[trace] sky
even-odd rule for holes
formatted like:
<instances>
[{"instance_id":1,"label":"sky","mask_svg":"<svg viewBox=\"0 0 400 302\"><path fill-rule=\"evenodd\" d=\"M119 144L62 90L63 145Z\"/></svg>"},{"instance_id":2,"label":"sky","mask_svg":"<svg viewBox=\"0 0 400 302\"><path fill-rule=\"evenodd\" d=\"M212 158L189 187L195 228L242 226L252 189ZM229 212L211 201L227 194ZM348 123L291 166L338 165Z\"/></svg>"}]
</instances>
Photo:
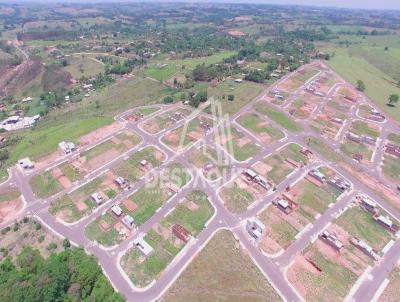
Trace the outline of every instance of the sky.
<instances>
[{"instance_id":1,"label":"sky","mask_svg":"<svg viewBox=\"0 0 400 302\"><path fill-rule=\"evenodd\" d=\"M145 0L142 2L151 2L149 1L160 2L231 2L248 3L281 4L289 4L298 5L330 7L351 8L376 9L389 9L400 10L400 0ZM98 2L140 2L140 0L35 0L41 2L51 2L55 3L60 2L76 2L83 3L87 2L91 3ZM36 1L34 0L18 0L21 1Z\"/></svg>"},{"instance_id":2,"label":"sky","mask_svg":"<svg viewBox=\"0 0 400 302\"><path fill-rule=\"evenodd\" d=\"M355 8L378 9L393 9L400 10L400 0L269 0L264 2L266 3L277 4L293 4L300 5L323 6L340 7L349 8ZM257 2L264 3L263 1L254 1Z\"/></svg>"}]
</instances>

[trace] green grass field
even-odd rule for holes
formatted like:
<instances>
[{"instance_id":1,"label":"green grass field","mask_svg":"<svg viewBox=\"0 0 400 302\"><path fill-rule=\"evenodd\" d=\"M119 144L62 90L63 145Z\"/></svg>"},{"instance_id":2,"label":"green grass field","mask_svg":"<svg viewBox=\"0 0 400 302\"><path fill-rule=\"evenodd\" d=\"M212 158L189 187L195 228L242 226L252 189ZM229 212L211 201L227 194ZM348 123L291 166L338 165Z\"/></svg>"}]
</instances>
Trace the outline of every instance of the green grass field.
<instances>
[{"instance_id":1,"label":"green grass field","mask_svg":"<svg viewBox=\"0 0 400 302\"><path fill-rule=\"evenodd\" d=\"M319 274L313 273L304 269L299 272L298 278L307 289L307 294L304 298L308 301L343 301L351 287L356 281L358 277L355 273L331 260L320 252L315 248L313 248L313 253L310 259L323 271Z\"/></svg>"},{"instance_id":2,"label":"green grass field","mask_svg":"<svg viewBox=\"0 0 400 302\"><path fill-rule=\"evenodd\" d=\"M131 200L139 207L133 212L130 212L124 205L120 205L124 212L130 214L134 219L136 225L140 225L147 221L156 211L160 207L167 201L169 197L166 191L162 188L158 187L150 188L142 187L129 198Z\"/></svg>"},{"instance_id":3,"label":"green grass field","mask_svg":"<svg viewBox=\"0 0 400 302\"><path fill-rule=\"evenodd\" d=\"M71 108L56 109L52 111L44 118L32 129L19 132L20 140L15 148L10 152L10 156L2 170L16 163L20 158L27 157L36 160L57 150L59 142L63 140L70 141L77 141L79 137L84 135L96 129L111 123L115 114L131 108L135 106L139 106L147 104L157 103L168 91L164 86L151 80L134 78L121 81L103 90L97 91L89 98L82 102L76 104Z\"/></svg>"},{"instance_id":4,"label":"green grass field","mask_svg":"<svg viewBox=\"0 0 400 302\"><path fill-rule=\"evenodd\" d=\"M296 236L298 232L290 223L283 219L279 219L279 221L275 221L273 211L281 211L274 206L270 206L264 210L259 216L260 220L271 227L272 230L267 235L277 243L278 243L281 248L285 249L294 241ZM266 251L276 252L276 250L272 250L269 246L265 246Z\"/></svg>"},{"instance_id":5,"label":"green grass field","mask_svg":"<svg viewBox=\"0 0 400 302\"><path fill-rule=\"evenodd\" d=\"M255 155L260 151L260 147L256 145L242 133L235 128L231 126L230 131L232 135L232 139L224 144L223 148L229 153L238 161L245 161L249 159ZM240 140L244 140L247 141L243 144Z\"/></svg>"},{"instance_id":6,"label":"green grass field","mask_svg":"<svg viewBox=\"0 0 400 302\"><path fill-rule=\"evenodd\" d=\"M21 196L19 189L15 188L8 188L0 191L0 203L2 202L6 202L11 201Z\"/></svg>"},{"instance_id":7,"label":"green grass field","mask_svg":"<svg viewBox=\"0 0 400 302\"><path fill-rule=\"evenodd\" d=\"M236 54L238 52L234 51L222 51L212 55L204 57L194 58L179 60L171 60L169 61L174 63L178 66L185 66L185 68L193 69L194 68L198 65L203 64L208 65L215 64L221 62L226 58L228 58Z\"/></svg>"},{"instance_id":8,"label":"green grass field","mask_svg":"<svg viewBox=\"0 0 400 302\"><path fill-rule=\"evenodd\" d=\"M173 64L168 64L168 65L162 68L160 68L156 66L152 66L149 68L145 70L144 74L149 77L155 79L159 81L163 81L166 80L176 73L176 66Z\"/></svg>"},{"instance_id":9,"label":"green grass field","mask_svg":"<svg viewBox=\"0 0 400 302\"><path fill-rule=\"evenodd\" d=\"M152 216L153 216L157 209L161 207L168 199L172 198L174 194L167 187L167 183L172 183L179 188L185 185L190 180L190 176L183 167L183 166L177 163L171 163L163 172L163 177L154 179L155 181L141 188L128 198L137 205L137 209L133 212L131 212L122 204L121 206L125 213L129 213L134 219L136 225L140 225L147 221Z\"/></svg>"},{"instance_id":10,"label":"green grass field","mask_svg":"<svg viewBox=\"0 0 400 302\"><path fill-rule=\"evenodd\" d=\"M219 82L217 86L213 87L209 86L207 90L208 96L209 99L213 99L215 102L216 113L221 115L226 114L233 114L237 112L244 106L254 99L258 95L262 92L263 86L257 83L244 81L241 83L237 83L232 80L226 80L222 82ZM234 95L234 101L228 101L228 95ZM207 108L204 110L209 113L213 113L211 106ZM217 111L221 108L222 112Z\"/></svg>"},{"instance_id":11,"label":"green grass field","mask_svg":"<svg viewBox=\"0 0 400 302\"><path fill-rule=\"evenodd\" d=\"M302 126L297 123L284 113L270 105L268 105L264 103L258 103L255 105L255 109L260 113L265 115L275 122L276 123L280 125L289 131L297 133L302 131L303 130Z\"/></svg>"},{"instance_id":12,"label":"green grass field","mask_svg":"<svg viewBox=\"0 0 400 302\"><path fill-rule=\"evenodd\" d=\"M144 237L144 239L149 245L153 247L154 251L150 256L143 260L140 251L134 247L128 250L121 260L121 265L128 274L135 286L142 287L146 286L153 280L157 278L162 271L163 271L176 255L179 252L180 248L175 247L169 240L162 237L155 231L152 228Z\"/></svg>"},{"instance_id":13,"label":"green grass field","mask_svg":"<svg viewBox=\"0 0 400 302\"><path fill-rule=\"evenodd\" d=\"M181 225L195 236L203 229L206 222L210 219L214 212L214 210L208 199L207 195L201 191L195 191L187 195L184 202L177 205L173 212L168 215L162 222L163 226L170 227L175 224L179 224ZM198 207L192 210L187 205L192 203Z\"/></svg>"},{"instance_id":14,"label":"green grass field","mask_svg":"<svg viewBox=\"0 0 400 302\"><path fill-rule=\"evenodd\" d=\"M163 236L159 235L153 228L145 235L144 239L154 250L153 254L148 257L143 261L140 258L140 252L135 248L131 248L123 257L121 263L136 286L144 286L150 283L153 279L157 278L178 253L186 243L174 236L171 230L172 226L176 224L180 224L195 236L203 229L205 224L212 215L214 211L205 193L198 191L194 191L188 195L183 203L179 203L171 213L160 221L160 226L164 227ZM189 209L189 206L194 206L198 207Z\"/></svg>"},{"instance_id":15,"label":"green grass field","mask_svg":"<svg viewBox=\"0 0 400 302\"><path fill-rule=\"evenodd\" d=\"M400 134L392 133L391 132L388 136L388 140L390 140L390 142L396 144L396 145L400 145Z\"/></svg>"},{"instance_id":16,"label":"green grass field","mask_svg":"<svg viewBox=\"0 0 400 302\"><path fill-rule=\"evenodd\" d=\"M246 210L248 206L254 202L254 198L252 194L246 190L239 187L235 184L229 184L229 186L223 187L220 194L228 210L234 213L242 213Z\"/></svg>"},{"instance_id":17,"label":"green grass field","mask_svg":"<svg viewBox=\"0 0 400 302\"><path fill-rule=\"evenodd\" d=\"M370 126L366 122L357 120L352 123L351 131L356 134L361 135L367 135L371 137L375 138L379 137L380 133L378 130Z\"/></svg>"},{"instance_id":18,"label":"green grass field","mask_svg":"<svg viewBox=\"0 0 400 302\"><path fill-rule=\"evenodd\" d=\"M76 57L70 57L68 60L68 65L64 69L70 73L74 79L79 79L82 77L91 78L89 77L94 77L98 74L105 71L104 65L97 61L93 58L86 56L82 56Z\"/></svg>"},{"instance_id":19,"label":"green grass field","mask_svg":"<svg viewBox=\"0 0 400 302\"><path fill-rule=\"evenodd\" d=\"M340 226L344 228L350 235L355 236L367 242L374 248L379 251L388 243L391 238L389 232L380 225L374 221L372 215L368 212L364 210L357 206L354 206L343 213L338 219L336 223Z\"/></svg>"},{"instance_id":20,"label":"green grass field","mask_svg":"<svg viewBox=\"0 0 400 302\"><path fill-rule=\"evenodd\" d=\"M379 50L371 50L371 48L363 49L365 47L357 45L349 49L336 47L325 49L329 52L335 52L335 56L326 62L329 66L354 85L356 85L357 80L361 80L365 83L366 87L365 93L386 113L398 121L400 121L400 106L398 103L396 107L388 107L386 104L390 94L396 94L400 95L400 88L396 86L397 82L400 78L394 78L389 75L385 66L391 65L396 66L400 64L400 55L395 56L388 52L383 51L385 45L381 45ZM383 67L373 60L387 61ZM396 49L395 51L400 53L400 49ZM354 51L359 47L360 51Z\"/></svg>"},{"instance_id":21,"label":"green grass field","mask_svg":"<svg viewBox=\"0 0 400 302\"><path fill-rule=\"evenodd\" d=\"M397 157L386 154L383 163L382 170L385 175L386 176L390 179L400 185L400 159Z\"/></svg>"},{"instance_id":22,"label":"green grass field","mask_svg":"<svg viewBox=\"0 0 400 302\"><path fill-rule=\"evenodd\" d=\"M90 195L97 191L101 191L104 193L110 192L108 186L103 184L105 179L102 175L92 180L73 192L64 195L52 202L49 208L49 212L53 215L61 215L62 219L66 222L74 222L78 220L86 215L92 211L95 206L94 202L91 200ZM77 205L78 199L86 207L79 209Z\"/></svg>"},{"instance_id":23,"label":"green grass field","mask_svg":"<svg viewBox=\"0 0 400 302\"><path fill-rule=\"evenodd\" d=\"M34 176L30 179L29 183L33 191L39 199L40 198L46 198L59 192L63 189L63 188L59 182L51 175L51 172L43 172L45 173L38 174Z\"/></svg>"},{"instance_id":24,"label":"green grass field","mask_svg":"<svg viewBox=\"0 0 400 302\"><path fill-rule=\"evenodd\" d=\"M202 117L196 117L183 125L173 130L169 133L163 136L162 139L163 142L174 150L178 151L182 150L189 145L195 143L199 139L206 133L199 123L203 122L211 127L213 126L213 122L211 119ZM199 136L193 136L194 133Z\"/></svg>"},{"instance_id":25,"label":"green grass field","mask_svg":"<svg viewBox=\"0 0 400 302\"><path fill-rule=\"evenodd\" d=\"M59 166L60 169L65 176L72 182L78 181L84 177L85 173L67 162Z\"/></svg>"},{"instance_id":26,"label":"green grass field","mask_svg":"<svg viewBox=\"0 0 400 302\"><path fill-rule=\"evenodd\" d=\"M140 161L145 160L150 164L152 168L159 166L161 162L160 158L156 157L156 152L160 156L165 159L165 155L160 151L154 147L150 146L138 151L131 155L128 159L123 161L115 166L113 170L117 175L122 177L127 180L131 181L135 181L142 176L146 173L140 168Z\"/></svg>"},{"instance_id":27,"label":"green grass field","mask_svg":"<svg viewBox=\"0 0 400 302\"><path fill-rule=\"evenodd\" d=\"M190 153L189 161L199 169L203 169L206 164L210 163L214 164L215 168L211 173L205 175L206 178L210 180L214 180L218 179L227 173L230 169L229 163L225 155L212 148L208 145L204 145Z\"/></svg>"},{"instance_id":28,"label":"green grass field","mask_svg":"<svg viewBox=\"0 0 400 302\"><path fill-rule=\"evenodd\" d=\"M236 53L232 51L224 51L217 53L210 56L190 59L186 59L176 60L175 59L169 60L157 60L157 63L152 64L149 68L144 71L144 75L150 77L159 81L164 81L168 79L173 75L179 70L194 69L198 65L203 64L209 65L214 64L220 62ZM156 65L161 63L162 64L169 64L162 68L161 68Z\"/></svg>"},{"instance_id":29,"label":"green grass field","mask_svg":"<svg viewBox=\"0 0 400 302\"><path fill-rule=\"evenodd\" d=\"M112 118L100 117L95 118L83 119L75 121L71 121L50 127L42 127L38 129L28 130L21 133L21 140L13 151L7 163L12 164L16 162L21 158L25 157L29 157L34 160L36 160L57 150L59 142L63 140L68 141L77 141L79 137L84 135L98 128L106 125L112 122Z\"/></svg>"},{"instance_id":30,"label":"green grass field","mask_svg":"<svg viewBox=\"0 0 400 302\"><path fill-rule=\"evenodd\" d=\"M106 213L106 214L99 217L88 225L85 229L85 234L90 240L95 241L105 246L112 246L120 242L121 240L117 230L113 227L117 221L110 213ZM111 226L109 229L105 230L100 226L101 221L105 222Z\"/></svg>"},{"instance_id":31,"label":"green grass field","mask_svg":"<svg viewBox=\"0 0 400 302\"><path fill-rule=\"evenodd\" d=\"M273 142L283 138L284 137L284 133L278 129L272 126L266 122L262 120L260 116L257 114L252 114L248 113L250 114L245 114L239 117L237 121L242 126L248 130L256 134L261 135L266 135L270 137L270 141Z\"/></svg>"},{"instance_id":32,"label":"green grass field","mask_svg":"<svg viewBox=\"0 0 400 302\"><path fill-rule=\"evenodd\" d=\"M336 190L326 184L323 186L319 187L306 180L305 180L295 185L299 188L300 192L296 200L306 213L310 209L318 213L323 214L327 209L329 204L335 202L339 195L339 191Z\"/></svg>"}]
</instances>

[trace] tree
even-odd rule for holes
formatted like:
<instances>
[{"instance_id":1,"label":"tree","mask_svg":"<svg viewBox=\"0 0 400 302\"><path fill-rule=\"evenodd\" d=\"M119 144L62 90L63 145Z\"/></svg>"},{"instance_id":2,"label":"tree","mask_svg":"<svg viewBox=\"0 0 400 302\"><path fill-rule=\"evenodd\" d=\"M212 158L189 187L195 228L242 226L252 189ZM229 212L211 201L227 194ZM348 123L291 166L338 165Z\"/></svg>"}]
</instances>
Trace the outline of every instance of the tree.
<instances>
[{"instance_id":1,"label":"tree","mask_svg":"<svg viewBox=\"0 0 400 302\"><path fill-rule=\"evenodd\" d=\"M229 95L228 96L228 101L233 101L235 97L235 96L231 94Z\"/></svg>"},{"instance_id":2,"label":"tree","mask_svg":"<svg viewBox=\"0 0 400 302\"><path fill-rule=\"evenodd\" d=\"M399 95L395 94L391 94L388 99L388 105L392 107L396 107L395 106L397 103L399 99Z\"/></svg>"},{"instance_id":3,"label":"tree","mask_svg":"<svg viewBox=\"0 0 400 302\"><path fill-rule=\"evenodd\" d=\"M66 238L63 240L63 245L64 249L66 249L70 248L71 244L69 240Z\"/></svg>"},{"instance_id":4,"label":"tree","mask_svg":"<svg viewBox=\"0 0 400 302\"><path fill-rule=\"evenodd\" d=\"M165 104L172 103L174 102L172 101L174 101L172 96L167 96L165 97L164 97L163 101Z\"/></svg>"},{"instance_id":5,"label":"tree","mask_svg":"<svg viewBox=\"0 0 400 302\"><path fill-rule=\"evenodd\" d=\"M38 250L35 250L28 246L24 248L16 258L14 264L10 256L6 258L0 263L0 301L98 301L121 302L125 300L120 294L116 293L102 272L95 257L87 255L83 249L68 249L58 254L54 253L45 259L41 256Z\"/></svg>"},{"instance_id":6,"label":"tree","mask_svg":"<svg viewBox=\"0 0 400 302\"><path fill-rule=\"evenodd\" d=\"M357 89L362 92L365 91L366 87L363 81L362 80L358 80L357 83Z\"/></svg>"}]
</instances>

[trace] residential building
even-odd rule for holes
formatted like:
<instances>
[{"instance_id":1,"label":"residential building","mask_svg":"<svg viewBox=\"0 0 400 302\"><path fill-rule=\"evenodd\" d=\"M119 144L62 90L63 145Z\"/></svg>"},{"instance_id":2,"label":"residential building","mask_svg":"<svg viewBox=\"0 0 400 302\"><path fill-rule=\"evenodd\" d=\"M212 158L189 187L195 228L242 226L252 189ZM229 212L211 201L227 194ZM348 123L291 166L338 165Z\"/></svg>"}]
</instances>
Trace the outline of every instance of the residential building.
<instances>
[{"instance_id":1,"label":"residential building","mask_svg":"<svg viewBox=\"0 0 400 302\"><path fill-rule=\"evenodd\" d=\"M344 246L342 242L336 237L336 235L327 231L325 231L321 234L320 234L319 238L326 243L336 250L340 252Z\"/></svg>"},{"instance_id":2,"label":"residential building","mask_svg":"<svg viewBox=\"0 0 400 302\"><path fill-rule=\"evenodd\" d=\"M344 123L344 120L339 118L330 118L331 121L341 125Z\"/></svg>"},{"instance_id":3,"label":"residential building","mask_svg":"<svg viewBox=\"0 0 400 302\"><path fill-rule=\"evenodd\" d=\"M319 181L323 183L324 181L325 183L326 178L324 174L318 170L316 169L310 170L308 174L313 177Z\"/></svg>"},{"instance_id":4,"label":"residential building","mask_svg":"<svg viewBox=\"0 0 400 302\"><path fill-rule=\"evenodd\" d=\"M274 201L274 203L278 208L279 209L283 211L284 213L289 214L292 210L292 204L286 199L282 197L280 197Z\"/></svg>"},{"instance_id":5,"label":"residential building","mask_svg":"<svg viewBox=\"0 0 400 302\"><path fill-rule=\"evenodd\" d=\"M16 124L20 119L20 117L18 116L11 116L9 117L2 122L3 125Z\"/></svg>"},{"instance_id":6,"label":"residential building","mask_svg":"<svg viewBox=\"0 0 400 302\"><path fill-rule=\"evenodd\" d=\"M349 182L348 182L343 178L339 176L335 176L331 178L328 181L329 184L336 188L340 191L344 191L350 188L351 186Z\"/></svg>"},{"instance_id":7,"label":"residential building","mask_svg":"<svg viewBox=\"0 0 400 302\"><path fill-rule=\"evenodd\" d=\"M67 142L63 141L59 143L59 147L63 153L68 154L76 150L76 147L74 143L70 142Z\"/></svg>"},{"instance_id":8,"label":"residential building","mask_svg":"<svg viewBox=\"0 0 400 302\"><path fill-rule=\"evenodd\" d=\"M355 142L360 143L362 142L362 139L360 135L355 134L351 132L348 132L346 136L347 136L348 139Z\"/></svg>"},{"instance_id":9,"label":"residential building","mask_svg":"<svg viewBox=\"0 0 400 302\"><path fill-rule=\"evenodd\" d=\"M361 206L369 212L373 214L377 214L379 210L378 211L377 204L377 203L369 198L365 196L360 196Z\"/></svg>"},{"instance_id":10,"label":"residential building","mask_svg":"<svg viewBox=\"0 0 400 302\"><path fill-rule=\"evenodd\" d=\"M133 245L137 248L138 248L141 253L146 257L150 256L154 251L154 249L145 241L143 237L138 237L133 241Z\"/></svg>"},{"instance_id":11,"label":"residential building","mask_svg":"<svg viewBox=\"0 0 400 302\"><path fill-rule=\"evenodd\" d=\"M187 242L189 241L191 237L191 233L187 230L181 225L179 224L175 224L174 226L173 224L172 230L174 235L185 242Z\"/></svg>"},{"instance_id":12,"label":"residential building","mask_svg":"<svg viewBox=\"0 0 400 302\"><path fill-rule=\"evenodd\" d=\"M269 182L263 177L259 175L257 175L254 179L254 181L266 190L268 191L274 186Z\"/></svg>"},{"instance_id":13,"label":"residential building","mask_svg":"<svg viewBox=\"0 0 400 302\"><path fill-rule=\"evenodd\" d=\"M376 138L371 137L366 135L363 135L362 138L362 142L372 145L375 145L376 143Z\"/></svg>"},{"instance_id":14,"label":"residential building","mask_svg":"<svg viewBox=\"0 0 400 302\"><path fill-rule=\"evenodd\" d=\"M247 169L243 172L248 178L253 179L257 176L258 176L258 174L252 170L251 169Z\"/></svg>"},{"instance_id":15,"label":"residential building","mask_svg":"<svg viewBox=\"0 0 400 302\"><path fill-rule=\"evenodd\" d=\"M122 219L123 224L130 229L132 229L134 226L134 220L132 216L128 215L129 214L125 215Z\"/></svg>"},{"instance_id":16,"label":"residential building","mask_svg":"<svg viewBox=\"0 0 400 302\"><path fill-rule=\"evenodd\" d=\"M375 261L379 260L379 256L377 252L364 241L355 237L350 240L351 243L363 252L368 256L375 260Z\"/></svg>"},{"instance_id":17,"label":"residential building","mask_svg":"<svg viewBox=\"0 0 400 302\"><path fill-rule=\"evenodd\" d=\"M246 229L251 236L256 239L258 239L262 238L265 232L266 227L265 226L260 220L255 217L253 217L248 219L246 225Z\"/></svg>"},{"instance_id":18,"label":"residential building","mask_svg":"<svg viewBox=\"0 0 400 302\"><path fill-rule=\"evenodd\" d=\"M122 177L118 176L120 177L117 177L114 181L120 188L124 189L127 185L127 184L126 180Z\"/></svg>"},{"instance_id":19,"label":"residential building","mask_svg":"<svg viewBox=\"0 0 400 302\"><path fill-rule=\"evenodd\" d=\"M97 206L102 204L104 200L102 195L100 193L96 192L92 194L91 197L93 201L94 201Z\"/></svg>"},{"instance_id":20,"label":"residential building","mask_svg":"<svg viewBox=\"0 0 400 302\"><path fill-rule=\"evenodd\" d=\"M400 158L400 146L395 145L390 143L386 144L385 148L385 152Z\"/></svg>"},{"instance_id":21,"label":"residential building","mask_svg":"<svg viewBox=\"0 0 400 302\"><path fill-rule=\"evenodd\" d=\"M118 205L114 205L111 209L111 210L115 215L119 217L120 216L121 216L123 212L120 206Z\"/></svg>"}]
</instances>

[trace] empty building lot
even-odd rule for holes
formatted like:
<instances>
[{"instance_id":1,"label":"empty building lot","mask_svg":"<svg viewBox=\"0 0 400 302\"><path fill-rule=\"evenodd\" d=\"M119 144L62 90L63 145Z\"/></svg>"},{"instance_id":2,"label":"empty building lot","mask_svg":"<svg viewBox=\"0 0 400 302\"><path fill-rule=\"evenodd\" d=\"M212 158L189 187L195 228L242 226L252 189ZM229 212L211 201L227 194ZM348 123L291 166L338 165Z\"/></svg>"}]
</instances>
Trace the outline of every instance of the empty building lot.
<instances>
[{"instance_id":1,"label":"empty building lot","mask_svg":"<svg viewBox=\"0 0 400 302\"><path fill-rule=\"evenodd\" d=\"M260 247L268 254L275 254L284 250L296 240L299 234L308 227L326 211L339 197L343 192L329 182L330 179L336 176L335 172L329 168L325 167L321 167L310 171L305 177L301 179L278 197L264 210L259 214L259 218L266 226L266 235L260 243Z\"/></svg>"},{"instance_id":2,"label":"empty building lot","mask_svg":"<svg viewBox=\"0 0 400 302\"><path fill-rule=\"evenodd\" d=\"M249 131L256 136L258 140L265 144L276 142L284 137L284 133L278 129L272 126L271 123L264 119L257 113L247 113L240 116L236 121L243 127Z\"/></svg>"},{"instance_id":3,"label":"empty building lot","mask_svg":"<svg viewBox=\"0 0 400 302\"><path fill-rule=\"evenodd\" d=\"M220 127L217 132L215 136L215 142L218 144L236 160L241 162L248 160L255 155L260 151L260 146L253 142L246 134L239 130L234 127Z\"/></svg>"},{"instance_id":4,"label":"empty building lot","mask_svg":"<svg viewBox=\"0 0 400 302\"><path fill-rule=\"evenodd\" d=\"M152 229L141 239L150 246L146 251L141 250L138 246L134 246L128 250L121 260L121 265L129 276L134 284L139 287L146 286L160 274L184 247L189 241L193 240L200 231L204 228L205 224L210 218L214 211L205 193L199 191L195 191L191 193L180 203L165 217L152 227Z\"/></svg>"},{"instance_id":5,"label":"empty building lot","mask_svg":"<svg viewBox=\"0 0 400 302\"><path fill-rule=\"evenodd\" d=\"M191 111L187 109L180 108L176 109L173 109L166 112L162 112L147 120L140 124L141 128L150 134L156 134L168 128L173 127L177 123L185 119L190 115Z\"/></svg>"},{"instance_id":6,"label":"empty building lot","mask_svg":"<svg viewBox=\"0 0 400 302\"><path fill-rule=\"evenodd\" d=\"M203 144L198 148L192 151L189 157L189 161L199 170L205 178L211 181L215 181L228 174L231 168L230 165L230 160L226 153L222 150L213 146Z\"/></svg>"},{"instance_id":7,"label":"empty building lot","mask_svg":"<svg viewBox=\"0 0 400 302\"><path fill-rule=\"evenodd\" d=\"M380 134L380 127L376 125L362 121L356 119L352 124L341 146L341 150L346 154L351 157L359 161L364 163L368 163L372 160L372 156L375 151L377 140Z\"/></svg>"},{"instance_id":8,"label":"empty building lot","mask_svg":"<svg viewBox=\"0 0 400 302\"><path fill-rule=\"evenodd\" d=\"M209 118L199 116L193 119L188 122L177 128L167 132L162 138L162 142L175 151L180 152L187 147L192 144L196 142L207 134L209 130L213 127L213 120Z\"/></svg>"},{"instance_id":9,"label":"empty building lot","mask_svg":"<svg viewBox=\"0 0 400 302\"><path fill-rule=\"evenodd\" d=\"M111 172L108 172L92 180L69 193L63 195L52 202L49 208L49 212L61 220L67 222L75 222L92 212L95 207L115 197L120 189L118 187L114 182L116 175ZM98 198L94 197L98 194Z\"/></svg>"},{"instance_id":10,"label":"empty building lot","mask_svg":"<svg viewBox=\"0 0 400 302\"><path fill-rule=\"evenodd\" d=\"M289 268L288 275L289 279L305 299L312 301L326 300L333 301L339 301L343 300L354 284L368 268L376 265L385 252L385 247L392 239L395 232L398 228L398 222L388 217L388 214L370 199L366 202L364 196L355 198L352 204L319 235L315 242L309 245L296 259L293 265ZM390 226L388 221L392 222Z\"/></svg>"}]
</instances>

